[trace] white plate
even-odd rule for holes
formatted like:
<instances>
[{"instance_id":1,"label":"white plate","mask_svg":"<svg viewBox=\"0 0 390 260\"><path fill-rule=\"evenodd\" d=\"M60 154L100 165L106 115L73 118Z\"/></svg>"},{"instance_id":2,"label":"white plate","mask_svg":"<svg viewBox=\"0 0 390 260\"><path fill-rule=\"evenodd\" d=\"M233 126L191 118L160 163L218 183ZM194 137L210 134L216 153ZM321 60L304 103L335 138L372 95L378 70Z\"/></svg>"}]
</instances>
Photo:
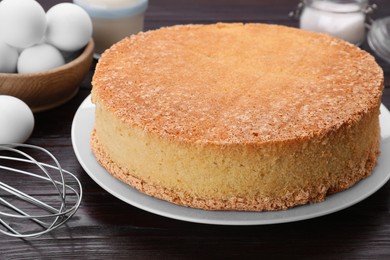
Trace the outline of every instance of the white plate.
<instances>
[{"instance_id":1,"label":"white plate","mask_svg":"<svg viewBox=\"0 0 390 260\"><path fill-rule=\"evenodd\" d=\"M338 211L353 205L368 197L384 185L390 177L390 160L384 158L390 158L390 113L382 104L380 117L381 127L381 154L376 168L371 176L361 181L348 190L329 196L324 202L300 206L283 211L263 212L216 211L209 211L190 208L180 206L148 196L125 184L111 176L108 172L97 163L89 145L90 135L94 125L94 107L90 100L90 95L80 106L75 116L72 127L72 142L77 157L81 165L93 180L104 189L116 197L127 203L146 211L170 218L192 222L201 223L227 225L253 225L283 223L308 219L325 215Z\"/></svg>"}]
</instances>

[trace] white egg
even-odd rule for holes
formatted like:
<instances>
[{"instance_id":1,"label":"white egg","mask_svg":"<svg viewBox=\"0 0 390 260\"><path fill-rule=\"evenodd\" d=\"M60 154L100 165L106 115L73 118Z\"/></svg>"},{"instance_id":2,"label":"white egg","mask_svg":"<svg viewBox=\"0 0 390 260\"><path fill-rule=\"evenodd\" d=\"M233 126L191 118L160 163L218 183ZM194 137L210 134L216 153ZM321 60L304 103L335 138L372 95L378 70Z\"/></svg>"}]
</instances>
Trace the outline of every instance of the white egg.
<instances>
[{"instance_id":1,"label":"white egg","mask_svg":"<svg viewBox=\"0 0 390 260\"><path fill-rule=\"evenodd\" d=\"M92 36L92 22L90 17L86 11L77 5L70 3L62 3L56 5L49 9L46 15L47 19L46 41L62 51L75 51L84 47L88 42Z\"/></svg>"},{"instance_id":2,"label":"white egg","mask_svg":"<svg viewBox=\"0 0 390 260\"><path fill-rule=\"evenodd\" d=\"M0 41L0 73L12 73L16 72L17 64L17 62L19 54L16 48L12 47L5 43Z\"/></svg>"},{"instance_id":3,"label":"white egg","mask_svg":"<svg viewBox=\"0 0 390 260\"><path fill-rule=\"evenodd\" d=\"M17 65L17 69L18 73L33 73L45 71L64 65L65 61L62 55L59 50L52 46L48 44L40 44L24 49L19 57Z\"/></svg>"},{"instance_id":4,"label":"white egg","mask_svg":"<svg viewBox=\"0 0 390 260\"><path fill-rule=\"evenodd\" d=\"M46 18L44 10L40 4L33 0L4 0L0 2L0 31L2 35L3 41L16 48L23 48L28 47L39 42L44 36L46 28Z\"/></svg>"},{"instance_id":5,"label":"white egg","mask_svg":"<svg viewBox=\"0 0 390 260\"><path fill-rule=\"evenodd\" d=\"M4 95L0 95L0 144L20 143L24 143L28 139L32 133L34 126L34 116L30 108L21 100L15 97L11 96Z\"/></svg>"}]
</instances>

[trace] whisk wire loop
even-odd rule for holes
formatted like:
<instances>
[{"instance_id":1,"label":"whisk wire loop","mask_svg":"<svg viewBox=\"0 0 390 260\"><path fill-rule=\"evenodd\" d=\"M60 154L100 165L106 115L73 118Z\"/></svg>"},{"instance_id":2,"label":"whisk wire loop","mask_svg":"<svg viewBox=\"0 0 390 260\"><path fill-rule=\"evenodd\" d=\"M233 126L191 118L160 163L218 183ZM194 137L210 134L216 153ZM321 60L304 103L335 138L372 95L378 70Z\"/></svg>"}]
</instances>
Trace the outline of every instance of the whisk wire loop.
<instances>
[{"instance_id":1,"label":"whisk wire loop","mask_svg":"<svg viewBox=\"0 0 390 260\"><path fill-rule=\"evenodd\" d=\"M9 236L22 238L37 237L53 230L59 227L68 221L76 212L80 205L83 193L81 184L77 177L70 172L63 169L57 159L50 152L43 148L38 146L26 144L0 144L0 151L4 150L9 153L17 154L17 157L9 156L0 156L0 161L12 161L36 165L40 171L40 174L26 170L15 168L0 164L0 179L2 172L19 174L50 183L55 188L57 200L57 206L53 206L39 199L5 183L0 180L0 203L6 211L0 208L0 223L5 229L0 228L0 232ZM53 165L41 162L35 159L30 155L19 149L27 149L36 150L45 154L54 162ZM17 227L26 227L27 224L28 229L33 229L33 231L25 232L20 231ZM25 209L21 209L17 202L23 203ZM71 178L74 182L66 182L66 177ZM59 176L57 180L53 177L54 173ZM27 213L31 210L36 213Z\"/></svg>"}]
</instances>

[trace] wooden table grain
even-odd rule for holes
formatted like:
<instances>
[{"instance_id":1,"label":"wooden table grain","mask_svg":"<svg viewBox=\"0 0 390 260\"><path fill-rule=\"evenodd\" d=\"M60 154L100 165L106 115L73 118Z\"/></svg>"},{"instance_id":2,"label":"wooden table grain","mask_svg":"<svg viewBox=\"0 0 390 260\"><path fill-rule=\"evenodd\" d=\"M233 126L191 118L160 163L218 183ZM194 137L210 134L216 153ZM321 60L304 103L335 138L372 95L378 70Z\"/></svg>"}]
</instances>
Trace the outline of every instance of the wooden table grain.
<instances>
[{"instance_id":1,"label":"wooden table grain","mask_svg":"<svg viewBox=\"0 0 390 260\"><path fill-rule=\"evenodd\" d=\"M97 185L86 173L80 165L74 153L71 141L71 126L76 110L82 102L90 94L94 63L75 97L65 105L46 112L35 114L36 124L34 131L28 142L48 149L57 157L64 168L74 173L83 184L84 194L81 206L75 216L64 226L51 233L35 239L22 240L0 234L0 259L188 259L235 259L260 258L271 259L278 258L329 259L390 259L390 183L385 184L380 190L360 203L336 213L317 218L292 223L251 226L232 226L197 224L162 217L131 206L114 197ZM212 0L150 0L145 19L145 30L176 24L189 23L240 22L257 22L283 24L298 27L298 22L288 17L288 13L295 8L299 0ZM383 94L383 103L390 108L390 65L378 58L378 62L384 70L386 87ZM376 0L378 8L373 18L390 15L390 0ZM60 1L37 0L47 9ZM372 53L365 42L361 47ZM42 189L43 197L46 190Z\"/></svg>"}]
</instances>

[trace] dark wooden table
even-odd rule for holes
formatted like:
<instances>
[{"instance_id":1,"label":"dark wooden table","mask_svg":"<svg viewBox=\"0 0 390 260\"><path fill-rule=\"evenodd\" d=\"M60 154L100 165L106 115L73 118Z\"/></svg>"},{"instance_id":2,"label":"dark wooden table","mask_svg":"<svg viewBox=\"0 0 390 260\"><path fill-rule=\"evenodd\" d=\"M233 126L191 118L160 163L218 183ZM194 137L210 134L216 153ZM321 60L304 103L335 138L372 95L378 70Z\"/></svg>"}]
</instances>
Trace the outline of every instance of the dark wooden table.
<instances>
[{"instance_id":1,"label":"dark wooden table","mask_svg":"<svg viewBox=\"0 0 390 260\"><path fill-rule=\"evenodd\" d=\"M310 258L338 259L342 258L367 259L390 259L390 182L385 185L373 195L358 204L333 214L313 219L290 223L270 225L246 226L224 226L190 223L158 216L129 205L114 197L97 185L86 173L80 165L74 153L71 141L71 124L76 111L81 103L90 93L94 64L81 86L78 95L65 105L49 111L35 114L36 124L33 134L28 142L48 149L58 158L64 168L74 173L83 184L84 192L82 203L76 215L69 221L67 225L39 238L23 240L6 236L0 234L0 259L73 259L170 259L205 258L209 259L240 258ZM290 19L287 14L296 7L298 0L212 0L151 0L146 14L145 29L153 29L169 25L184 23L212 23L220 21L231 22L256 22L273 23L297 26L297 21ZM390 65L378 59L385 72L385 88L382 102L390 108ZM390 0L375 0L379 7L374 17L383 17L390 14ZM60 1L37 0L47 9ZM362 48L370 51L365 43Z\"/></svg>"}]
</instances>

